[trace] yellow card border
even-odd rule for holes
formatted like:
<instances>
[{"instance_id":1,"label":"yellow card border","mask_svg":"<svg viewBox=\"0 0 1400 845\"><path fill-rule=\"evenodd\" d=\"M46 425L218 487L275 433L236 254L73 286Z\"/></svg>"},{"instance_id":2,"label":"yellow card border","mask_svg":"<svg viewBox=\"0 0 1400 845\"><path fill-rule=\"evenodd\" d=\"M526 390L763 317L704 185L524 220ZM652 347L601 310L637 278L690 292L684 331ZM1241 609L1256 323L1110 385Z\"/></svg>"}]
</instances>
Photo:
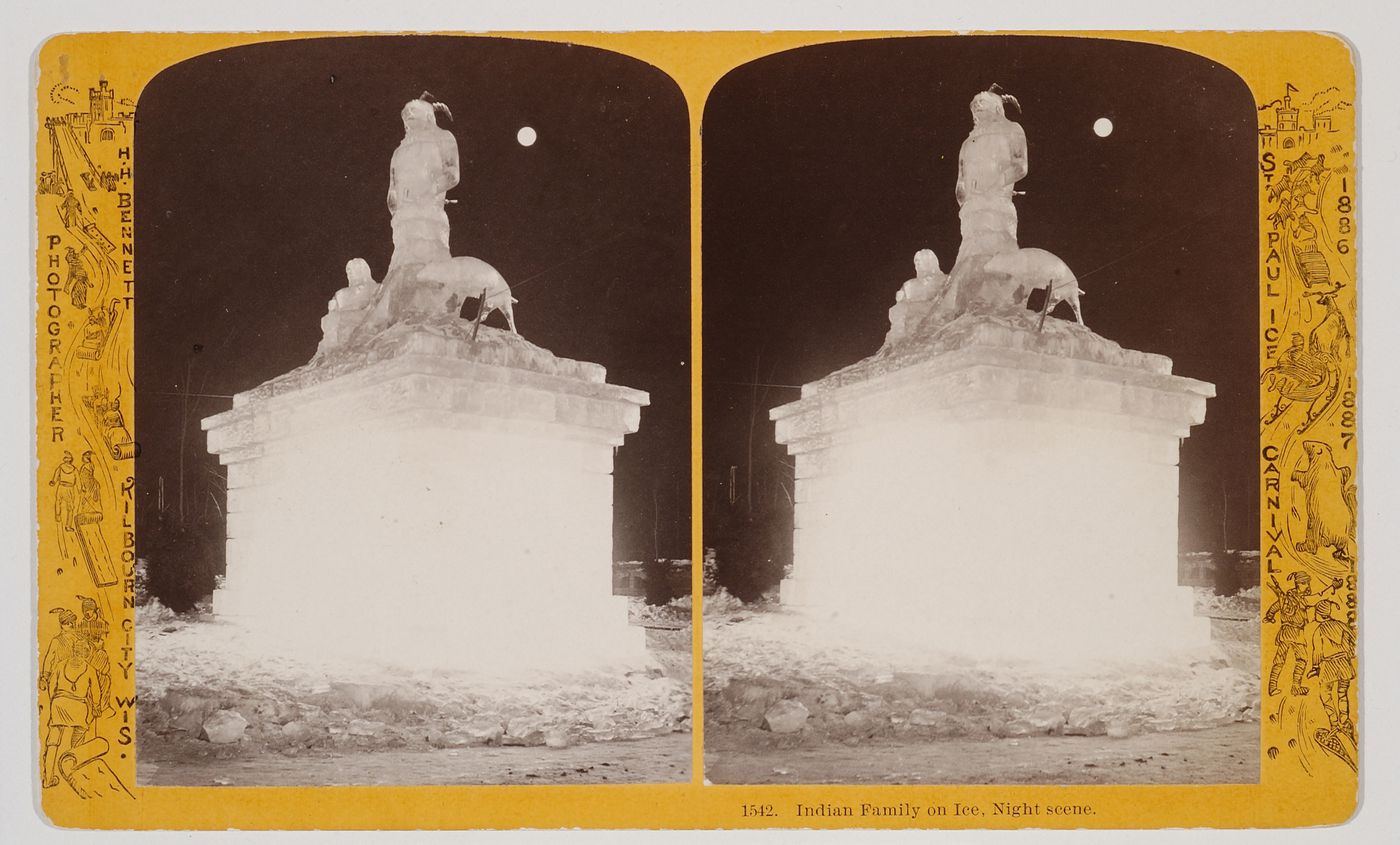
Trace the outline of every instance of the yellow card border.
<instances>
[{"instance_id":1,"label":"yellow card border","mask_svg":"<svg viewBox=\"0 0 1400 845\"><path fill-rule=\"evenodd\" d=\"M635 828L850 827L836 818L744 818L743 804L906 802L981 804L1002 800L1092 804L1095 815L1034 819L1039 827L1234 827L1314 825L1344 822L1356 809L1357 773L1334 762L1309 773L1287 751L1305 729L1267 719L1273 698L1263 697L1261 782L1253 786L704 786L702 778L703 712L701 630L695 625L693 777L689 784L621 786L550 786L236 788L136 787L133 702L100 727L112 741L110 769L131 794L83 800L70 790L44 789L42 809L57 826L92 828ZM840 41L923 36L958 37L947 32L494 32L456 35L575 43L618 52L656 66L676 80L688 101L691 122L692 260L692 560L701 561L701 338L700 121L707 93L725 72L754 59L793 48ZM36 429L39 528L37 633L39 654L58 630L52 607L77 608L57 580L56 521L48 482L63 449L51 426L71 424L82 412L79 396L60 395L56 416L48 377L58 359L49 342L56 337L65 353L85 329L52 291L64 262L47 237L62 232L64 212L52 194L37 193ZM268 41L387 33L288 32L284 33L93 33L55 36L38 50L37 183L48 160L44 120L70 111L48 97L55 83L87 88L101 78L134 102L150 79L170 65L213 50ZM1166 45L1204 56L1240 74L1261 106L1293 86L1303 96L1337 85L1341 99L1356 103L1355 60L1346 42L1333 35L1299 32L1042 32L1000 34L1092 37ZM1291 152L1260 150L1260 369L1278 365L1283 334L1300 327L1300 296L1284 302L1277 225L1268 218L1278 210L1273 188L1284 162L1304 152L1349 152L1351 203L1356 195L1356 129L1352 107L1324 141L1301 138ZM1322 550L1306 551L1279 541L1280 518L1286 523L1304 438L1293 430L1299 413L1292 409L1260 432L1262 583L1296 572L1331 573L1335 566ZM1354 341L1332 364L1355 391L1356 253L1353 240L1342 253L1335 240L1329 257L1349 283L1332 298ZM1305 440L1325 443L1355 481L1355 407L1326 408ZM130 653L134 612L124 607L106 642L113 667L114 695L135 699ZM129 233L107 233L118 256L112 282L136 278ZM939 827L1025 827L1025 820L985 816L933 817ZM110 549L129 550L135 543L129 512L102 525ZM121 218L131 179L118 168L119 190L103 193L103 219ZM1261 626L1261 681L1268 671L1279 624ZM131 319L102 341L120 350L131 350ZM1357 588L1354 569L1337 595L1354 614ZM1339 207L1318 209L1318 219L1333 230L1341 225ZM1265 381L1261 383L1261 417L1281 395ZM114 478L126 477L130 461L103 455ZM904 827L900 820L875 818L858 821L866 827ZM114 589L129 596L128 560ZM701 612L699 566L693 573L697 612ZM121 407L130 430L133 409ZM1355 510L1350 539L1355 549Z\"/></svg>"}]
</instances>

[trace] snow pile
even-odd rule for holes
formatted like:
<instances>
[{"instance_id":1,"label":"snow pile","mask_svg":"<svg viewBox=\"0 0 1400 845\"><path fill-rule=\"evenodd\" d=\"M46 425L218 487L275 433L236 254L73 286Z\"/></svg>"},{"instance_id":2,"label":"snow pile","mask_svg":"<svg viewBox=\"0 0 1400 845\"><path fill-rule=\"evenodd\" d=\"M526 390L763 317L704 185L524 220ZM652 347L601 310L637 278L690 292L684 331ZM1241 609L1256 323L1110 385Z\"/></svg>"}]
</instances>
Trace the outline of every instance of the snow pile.
<instances>
[{"instance_id":1,"label":"snow pile","mask_svg":"<svg viewBox=\"0 0 1400 845\"><path fill-rule=\"evenodd\" d=\"M1146 731L1192 730L1258 719L1259 695L1258 673L1234 669L1214 648L1149 662L1099 662L1081 666L986 660L892 648L878 652L841 642L827 624L780 608L761 613L749 608L711 615L708 601L704 635L706 720L711 729L752 732L759 743L766 714L781 701L795 699L810 712L805 734L853 743L877 736L980 737L1062 734L1125 736Z\"/></svg>"},{"instance_id":2,"label":"snow pile","mask_svg":"<svg viewBox=\"0 0 1400 845\"><path fill-rule=\"evenodd\" d=\"M135 623L138 630L146 631L157 630L164 628L178 628L189 624L187 619L178 615L164 605L157 599L152 599L146 603L137 605L135 609Z\"/></svg>"},{"instance_id":3,"label":"snow pile","mask_svg":"<svg viewBox=\"0 0 1400 845\"><path fill-rule=\"evenodd\" d=\"M756 610L766 606L761 604L755 604L752 609L730 593L723 587L718 587L713 594L706 595L703 600L703 613L707 622L712 618L721 619L732 619L736 617L742 617L752 610Z\"/></svg>"},{"instance_id":4,"label":"snow pile","mask_svg":"<svg viewBox=\"0 0 1400 845\"><path fill-rule=\"evenodd\" d=\"M1196 613L1199 615L1225 619L1254 620L1259 619L1261 592L1260 588L1256 586L1240 591L1232 596L1217 596L1211 588L1195 588Z\"/></svg>"},{"instance_id":5,"label":"snow pile","mask_svg":"<svg viewBox=\"0 0 1400 845\"><path fill-rule=\"evenodd\" d=\"M637 596L629 599L628 614L629 623L650 628L660 628L677 629L690 627L692 615L690 604L690 596L685 596L682 605L682 599L676 599L665 605L652 605Z\"/></svg>"},{"instance_id":6,"label":"snow pile","mask_svg":"<svg viewBox=\"0 0 1400 845\"><path fill-rule=\"evenodd\" d=\"M215 620L161 624L162 613L142 610L156 623L137 626L139 726L146 738L180 742L198 740L208 719L220 711L233 710L250 723L240 748L259 747L295 754L307 748L351 745L362 748L415 746L450 747L487 744L564 746L580 742L637 739L689 729L691 702L688 684L662 676L660 671L597 670L588 672L521 677L402 670L333 658L314 663L279 655L275 643L228 622Z\"/></svg>"}]
</instances>

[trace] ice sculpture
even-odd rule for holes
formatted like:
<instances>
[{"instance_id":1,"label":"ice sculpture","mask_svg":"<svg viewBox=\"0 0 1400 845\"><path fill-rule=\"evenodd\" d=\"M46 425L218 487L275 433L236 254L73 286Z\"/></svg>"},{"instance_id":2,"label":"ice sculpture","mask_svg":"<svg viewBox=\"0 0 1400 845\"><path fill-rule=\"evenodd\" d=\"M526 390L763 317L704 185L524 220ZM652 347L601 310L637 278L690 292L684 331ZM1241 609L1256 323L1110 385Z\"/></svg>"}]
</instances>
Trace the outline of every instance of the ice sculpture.
<instances>
[{"instance_id":1,"label":"ice sculpture","mask_svg":"<svg viewBox=\"0 0 1400 845\"><path fill-rule=\"evenodd\" d=\"M405 137L393 155L388 198L394 249L383 283L376 283L366 262L356 258L347 264L347 283L328 304L321 343L311 363L234 396L233 409L203 420L210 449L228 469L227 578L215 597L215 613L276 633L290 649L330 649L399 664L498 669L568 669L641 659L644 632L628 625L624 598L611 596L613 455L627 433L636 432L647 393L607 383L603 366L555 356L515 334L510 290L498 272L479 259L449 255L446 194L459 180L456 140L435 119L440 107L419 98L403 107ZM480 323L494 308L508 316L509 332ZM465 299L480 299L469 320L458 316Z\"/></svg>"},{"instance_id":2,"label":"ice sculpture","mask_svg":"<svg viewBox=\"0 0 1400 845\"><path fill-rule=\"evenodd\" d=\"M1190 590L1177 585L1178 458L1180 441L1202 420L1214 385L1173 375L1168 357L1123 348L1086 327L1027 309L1029 292L1044 288L1050 301L1067 300L1078 318L1078 281L1053 253L1018 245L1014 186L1028 171L1024 132L1004 114L1004 96L988 90L972 99L974 127L961 148L957 188L963 242L946 279L928 250L916 257L917 274L898 293L886 342L877 354L803 387L800 399L772 410L777 438L796 459L794 566L782 589L783 604L828 616L856 637L969 654L1069 660L1151 654L1208 643L1208 619L1194 617Z\"/></svg>"}]
</instances>

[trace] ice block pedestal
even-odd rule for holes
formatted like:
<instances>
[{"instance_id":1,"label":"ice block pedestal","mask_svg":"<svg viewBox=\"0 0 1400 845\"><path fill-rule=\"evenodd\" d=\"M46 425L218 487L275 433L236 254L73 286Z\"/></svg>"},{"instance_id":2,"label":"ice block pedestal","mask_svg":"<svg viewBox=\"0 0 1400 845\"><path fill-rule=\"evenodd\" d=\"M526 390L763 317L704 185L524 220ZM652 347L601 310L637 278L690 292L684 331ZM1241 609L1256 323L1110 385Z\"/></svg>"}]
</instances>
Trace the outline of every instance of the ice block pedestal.
<instances>
[{"instance_id":1,"label":"ice block pedestal","mask_svg":"<svg viewBox=\"0 0 1400 845\"><path fill-rule=\"evenodd\" d=\"M284 637L290 649L328 649L402 664L472 668L570 669L641 658L644 632L628 625L625 598L611 596L613 452L637 426L647 393L606 383L604 367L557 357L515 336L483 326L479 338L399 324L362 351L324 358L234 397L233 409L203 420L210 449L228 469L227 576L214 601L215 613Z\"/></svg>"},{"instance_id":2,"label":"ice block pedestal","mask_svg":"<svg viewBox=\"0 0 1400 845\"><path fill-rule=\"evenodd\" d=\"M783 604L829 616L854 636L973 655L1067 659L1158 654L1209 643L1208 620L1194 616L1190 589L1177 586L1179 443L1203 418L1214 385L1173 375L1169 358L1124 349L1083 327L1052 319L1038 332L1035 314L1021 317L964 315L930 336L919 337L803 387L801 399L773 410L777 438L796 459L794 568L782 587Z\"/></svg>"}]
</instances>

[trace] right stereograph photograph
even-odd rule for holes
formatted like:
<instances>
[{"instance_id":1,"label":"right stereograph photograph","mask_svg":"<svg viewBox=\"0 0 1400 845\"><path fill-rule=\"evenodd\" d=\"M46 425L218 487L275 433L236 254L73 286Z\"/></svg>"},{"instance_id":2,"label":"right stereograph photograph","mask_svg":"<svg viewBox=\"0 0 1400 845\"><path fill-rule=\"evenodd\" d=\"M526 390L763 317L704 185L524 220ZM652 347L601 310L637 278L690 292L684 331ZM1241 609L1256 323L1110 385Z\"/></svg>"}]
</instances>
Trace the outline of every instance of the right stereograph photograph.
<instances>
[{"instance_id":1,"label":"right stereograph photograph","mask_svg":"<svg viewBox=\"0 0 1400 845\"><path fill-rule=\"evenodd\" d=\"M945 36L852 41L781 52L734 69L714 86L702 119L705 776L711 783L1209 784L1258 782L1260 761L1259 389L1258 116L1250 89L1234 72L1192 52L1145 44L1069 37ZM1298 692L1304 664L1270 642L1269 687ZM1307 585L1265 585L1282 601Z\"/></svg>"}]
</instances>

